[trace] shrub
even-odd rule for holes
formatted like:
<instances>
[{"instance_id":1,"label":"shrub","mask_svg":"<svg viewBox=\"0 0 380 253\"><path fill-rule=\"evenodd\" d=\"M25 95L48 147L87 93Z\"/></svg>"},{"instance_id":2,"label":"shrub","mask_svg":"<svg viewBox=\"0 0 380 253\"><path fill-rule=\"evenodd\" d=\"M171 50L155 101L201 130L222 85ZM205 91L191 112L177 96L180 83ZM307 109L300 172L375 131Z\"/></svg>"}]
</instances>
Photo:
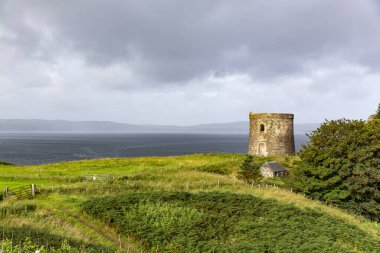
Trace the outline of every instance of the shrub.
<instances>
[{"instance_id":1,"label":"shrub","mask_svg":"<svg viewBox=\"0 0 380 253\"><path fill-rule=\"evenodd\" d=\"M379 104L376 112L373 116L373 119L380 119L380 102Z\"/></svg>"},{"instance_id":2,"label":"shrub","mask_svg":"<svg viewBox=\"0 0 380 253\"><path fill-rule=\"evenodd\" d=\"M260 170L261 164L255 162L254 157L248 154L246 158L241 165L237 175L238 179L244 180L245 182L250 183L256 183L262 179L262 174L261 176Z\"/></svg>"},{"instance_id":3,"label":"shrub","mask_svg":"<svg viewBox=\"0 0 380 253\"><path fill-rule=\"evenodd\" d=\"M122 196L95 198L84 202L82 207L87 213L104 221L112 223L122 235L129 235L141 241L145 248L144 252L308 252L352 252L348 248L358 252L375 252L380 246L379 241L356 227L323 213L308 208L302 209L270 199L263 199L249 195L217 192L190 193L186 192L143 192L126 194Z\"/></svg>"},{"instance_id":4,"label":"shrub","mask_svg":"<svg viewBox=\"0 0 380 253\"><path fill-rule=\"evenodd\" d=\"M358 214L363 215L371 219L378 221L380 220L380 121L376 120L368 122L342 119L343 120L327 121L316 130L309 135L310 139L307 144L303 146L299 154L302 160L291 172L291 183L293 187L305 192L309 196L320 200L326 202L332 203Z\"/></svg>"}]
</instances>

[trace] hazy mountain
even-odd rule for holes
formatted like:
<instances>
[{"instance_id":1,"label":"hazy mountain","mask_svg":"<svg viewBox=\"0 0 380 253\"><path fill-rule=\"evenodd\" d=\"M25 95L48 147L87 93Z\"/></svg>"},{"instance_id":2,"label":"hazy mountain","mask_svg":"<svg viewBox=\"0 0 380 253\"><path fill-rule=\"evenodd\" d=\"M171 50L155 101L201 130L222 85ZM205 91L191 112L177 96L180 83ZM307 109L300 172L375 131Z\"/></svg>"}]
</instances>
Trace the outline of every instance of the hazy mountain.
<instances>
[{"instance_id":1,"label":"hazy mountain","mask_svg":"<svg viewBox=\"0 0 380 253\"><path fill-rule=\"evenodd\" d=\"M47 120L33 119L29 120L21 119L0 119L0 131L3 132L76 132L103 133L112 132L135 133L220 133L243 134L248 134L249 125L248 121L226 123L204 124L191 126L151 125L137 125L107 121L77 121L55 120ZM320 124L295 124L295 133L302 133L309 132L317 128Z\"/></svg>"}]
</instances>

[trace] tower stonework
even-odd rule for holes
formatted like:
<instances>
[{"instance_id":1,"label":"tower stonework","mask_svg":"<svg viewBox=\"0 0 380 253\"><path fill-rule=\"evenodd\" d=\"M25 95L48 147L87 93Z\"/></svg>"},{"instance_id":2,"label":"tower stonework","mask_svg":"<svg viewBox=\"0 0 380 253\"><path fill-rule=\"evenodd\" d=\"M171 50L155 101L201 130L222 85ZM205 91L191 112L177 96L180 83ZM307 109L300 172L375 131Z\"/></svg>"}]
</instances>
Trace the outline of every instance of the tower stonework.
<instances>
[{"instance_id":1,"label":"tower stonework","mask_svg":"<svg viewBox=\"0 0 380 253\"><path fill-rule=\"evenodd\" d=\"M293 122L294 116L293 114L277 113L250 113L250 126L249 139L248 154L259 156L271 156L294 155L295 151L294 136L294 129Z\"/></svg>"}]
</instances>

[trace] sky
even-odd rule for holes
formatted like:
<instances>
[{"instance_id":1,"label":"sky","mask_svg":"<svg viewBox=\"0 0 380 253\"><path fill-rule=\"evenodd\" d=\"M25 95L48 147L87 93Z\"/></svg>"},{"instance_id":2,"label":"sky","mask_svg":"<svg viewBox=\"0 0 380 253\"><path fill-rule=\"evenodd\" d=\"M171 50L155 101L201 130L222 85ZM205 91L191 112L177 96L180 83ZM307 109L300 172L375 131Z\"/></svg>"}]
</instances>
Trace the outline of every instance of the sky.
<instances>
[{"instance_id":1,"label":"sky","mask_svg":"<svg viewBox=\"0 0 380 253\"><path fill-rule=\"evenodd\" d=\"M184 125L225 122L247 121L249 112L274 112L295 113L295 123L317 123L338 118L365 119L375 112L380 101L380 0L360 0L355 1L339 0L234 0L195 0L189 1L163 0L0 0L0 119L54 119L77 120L105 120L136 124Z\"/></svg>"}]
</instances>

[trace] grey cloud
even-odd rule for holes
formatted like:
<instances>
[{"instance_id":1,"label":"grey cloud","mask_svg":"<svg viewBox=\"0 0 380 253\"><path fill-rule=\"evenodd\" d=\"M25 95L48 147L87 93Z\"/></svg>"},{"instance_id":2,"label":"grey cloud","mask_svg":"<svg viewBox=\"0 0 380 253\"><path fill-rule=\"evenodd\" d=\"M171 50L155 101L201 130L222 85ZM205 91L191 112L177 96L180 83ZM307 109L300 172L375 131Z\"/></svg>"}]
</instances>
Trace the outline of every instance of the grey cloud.
<instances>
[{"instance_id":1,"label":"grey cloud","mask_svg":"<svg viewBox=\"0 0 380 253\"><path fill-rule=\"evenodd\" d=\"M77 119L83 116L117 121L121 114L126 122L146 123L145 113L154 114L154 121L161 123L174 123L184 114L183 124L221 121L244 120L248 110L275 111L288 110L298 112L308 121L312 120L310 114L325 110L331 102L336 108L328 112L330 117L347 108L338 104L350 99L374 106L380 90L375 84L380 78L380 7L376 0L351 1L348 5L347 0L257 0L253 1L207 0L182 1L172 0L79 0L0 0L0 89L1 95L0 104L3 108L13 107L9 112L0 112L0 116L14 113L20 117L27 111L26 117L41 114L49 118L61 115L67 119ZM25 100L25 94L37 98L30 102L26 111L16 100ZM279 103L265 104L268 96ZM357 105L350 110L361 116ZM89 112L93 106L99 109Z\"/></svg>"},{"instance_id":2,"label":"grey cloud","mask_svg":"<svg viewBox=\"0 0 380 253\"><path fill-rule=\"evenodd\" d=\"M378 59L372 56L380 54L378 47L374 45L368 47L370 35L373 43L379 42L380 33L376 24L380 20L375 14L375 7L372 1L355 1L349 4L342 0L330 1L326 0L316 1L279 1L273 2L264 0L250 1L192 1L185 4L177 1L119 1L115 0L105 1L96 0L68 1L39 1L17 1L17 8L13 7L12 1L3 5L11 11L20 10L21 21L14 17L7 20L19 34L18 41L30 53L32 45L38 51L38 32L32 30L24 20L29 16L34 16L38 25L53 25L60 40L66 42L61 46L69 46L85 56L88 64L107 65L120 61L129 61L137 54L140 58L140 65L135 66L135 70L145 76L150 76L159 83L186 81L205 73L218 71L247 72L254 76L270 77L289 74L302 71L304 60L317 59L325 55L333 55L377 67ZM224 57L226 52L233 52L244 46L249 49L243 58ZM136 51L130 53L130 48Z\"/></svg>"}]
</instances>

